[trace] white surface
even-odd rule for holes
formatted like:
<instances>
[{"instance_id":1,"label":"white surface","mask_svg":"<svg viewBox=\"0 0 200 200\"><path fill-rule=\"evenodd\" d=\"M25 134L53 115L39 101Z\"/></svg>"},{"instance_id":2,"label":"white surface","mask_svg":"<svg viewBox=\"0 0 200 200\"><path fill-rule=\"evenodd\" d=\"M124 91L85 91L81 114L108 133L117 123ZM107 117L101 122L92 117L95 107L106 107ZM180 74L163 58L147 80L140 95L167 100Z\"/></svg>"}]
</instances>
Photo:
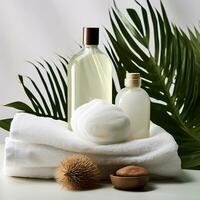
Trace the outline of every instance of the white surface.
<instances>
[{"instance_id":1,"label":"white surface","mask_svg":"<svg viewBox=\"0 0 200 200\"><path fill-rule=\"evenodd\" d=\"M200 179L200 171L188 170L184 170L180 178L176 180L156 181L151 181L146 188L144 192L122 191L114 189L111 184L107 183L106 184L102 184L100 188L88 191L69 191L62 188L53 180L27 179L23 178L19 178L7 177L2 173L3 151L3 147L1 144L0 149L0 200L42 200L46 199L51 200L74 200L78 199L85 200L119 200L134 200L132 199L141 200L148 200L146 199L155 200L199 200L200 193L199 189Z\"/></svg>"},{"instance_id":2,"label":"white surface","mask_svg":"<svg viewBox=\"0 0 200 200\"><path fill-rule=\"evenodd\" d=\"M54 59L56 53L66 56L70 56L79 49L77 43L77 42L81 43L82 31L81 32L82 26L93 25L110 28L110 24L108 10L112 4L112 0L42 0L0 0L0 29L1 27L0 36L0 105L8 103L12 101L19 100L27 101L23 92L17 80L17 74L28 74L35 79L38 80L35 72L29 64L24 61L29 60L41 59L41 57ZM200 18L200 14L199 10L200 4L200 0L162 0L172 21L183 27L186 25L197 25ZM133 0L116 0L119 6L123 10L129 7L133 7L137 9ZM4 118L12 116L15 110L0 107L0 118ZM0 129L0 143L2 142L6 132ZM151 3L159 9L159 0L151 0ZM102 32L100 41L105 41L105 32ZM139 2L145 2L145 0L139 0Z\"/></svg>"}]
</instances>

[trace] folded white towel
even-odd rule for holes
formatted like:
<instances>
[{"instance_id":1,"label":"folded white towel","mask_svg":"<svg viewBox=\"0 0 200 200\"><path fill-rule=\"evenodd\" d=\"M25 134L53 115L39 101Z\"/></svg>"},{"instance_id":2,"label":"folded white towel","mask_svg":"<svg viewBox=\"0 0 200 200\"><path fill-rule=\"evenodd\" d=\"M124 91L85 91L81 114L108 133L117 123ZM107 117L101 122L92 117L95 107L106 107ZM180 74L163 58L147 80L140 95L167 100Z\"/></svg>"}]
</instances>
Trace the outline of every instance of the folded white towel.
<instances>
[{"instance_id":1,"label":"folded white towel","mask_svg":"<svg viewBox=\"0 0 200 200\"><path fill-rule=\"evenodd\" d=\"M76 109L72 116L71 123L72 130L82 138L86 140L94 142L98 144L109 144L123 142L127 140L130 135L130 121L128 117L121 108L117 106L103 100L99 99L95 99L83 105Z\"/></svg>"},{"instance_id":2,"label":"folded white towel","mask_svg":"<svg viewBox=\"0 0 200 200\"><path fill-rule=\"evenodd\" d=\"M64 151L57 148L51 147L46 145L30 144L15 140L10 138L6 138L6 165L8 168L10 174L11 168L14 174L14 169L12 169L12 165L13 166L18 169L26 169L30 171L32 168L35 175L35 170L39 169L50 168L56 168L61 160L73 154L73 152ZM171 162L176 163L177 158L174 154L173 150L170 152L169 150L167 155L165 155L165 160L162 159L162 156L157 156L155 160L152 156L143 156L139 157L129 156L108 156L102 155L86 154L96 161L101 171L102 177L104 179L108 178L110 173L112 173L117 169L123 166L132 164L141 165L148 168L151 174L155 175L164 176L174 176L178 175L179 171L179 167L177 162L177 166L172 166L176 168L175 169L171 167ZM43 175L42 172L39 177L41 178ZM53 177L54 173L50 176ZM46 174L44 174L44 177L46 177Z\"/></svg>"},{"instance_id":3,"label":"folded white towel","mask_svg":"<svg viewBox=\"0 0 200 200\"><path fill-rule=\"evenodd\" d=\"M6 167L5 170L5 174L8 176L19 177L34 178L51 179L55 177L53 176L56 169L57 168L45 167L29 168L24 168L22 167L20 168L12 166L13 167Z\"/></svg>"},{"instance_id":4,"label":"folded white towel","mask_svg":"<svg viewBox=\"0 0 200 200\"><path fill-rule=\"evenodd\" d=\"M90 156L97 161L101 168L103 175L106 176L120 166L135 164L141 165L148 168L151 174L170 177L172 176L176 176L180 173L181 167L181 163L177 153L177 145L172 136L160 127L152 123L151 122L150 131L151 137L144 139L130 141L118 144L100 145L80 139L77 135L68 129L68 124L64 122L47 118L39 117L24 113L20 113L15 116L11 126L11 139L6 139L6 170L12 171L12 176L22 176L22 173L18 173L20 168L24 168L29 171L31 177L31 169L37 170L44 167L52 169L58 165L59 161L66 157L72 153L82 153ZM38 177L43 177L43 174L38 172ZM36 172L33 173L35 176Z\"/></svg>"}]
</instances>

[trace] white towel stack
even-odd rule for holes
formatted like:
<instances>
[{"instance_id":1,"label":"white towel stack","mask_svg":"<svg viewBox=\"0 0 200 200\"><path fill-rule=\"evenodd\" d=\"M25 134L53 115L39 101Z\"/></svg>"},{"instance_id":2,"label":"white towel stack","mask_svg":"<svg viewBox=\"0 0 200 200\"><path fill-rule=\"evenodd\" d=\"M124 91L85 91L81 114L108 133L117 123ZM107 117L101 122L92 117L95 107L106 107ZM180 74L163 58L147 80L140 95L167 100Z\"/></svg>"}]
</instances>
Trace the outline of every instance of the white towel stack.
<instances>
[{"instance_id":1,"label":"white towel stack","mask_svg":"<svg viewBox=\"0 0 200 200\"><path fill-rule=\"evenodd\" d=\"M77 134L69 130L67 122L56 120L49 118L40 117L24 113L17 113L14 118L11 125L10 136L6 139L5 150L5 171L8 176L30 177L41 178L53 178L55 169L61 160L70 155L75 153L79 153L88 155L96 161L100 168L102 174L102 178L108 178L109 174L113 172L120 167L132 164L139 165L146 167L152 175L167 177L173 177L179 175L181 168L181 163L177 151L178 147L172 136L160 127L152 123L150 127L150 137L145 139L129 141L117 144L99 145L80 138Z\"/></svg>"}]
</instances>

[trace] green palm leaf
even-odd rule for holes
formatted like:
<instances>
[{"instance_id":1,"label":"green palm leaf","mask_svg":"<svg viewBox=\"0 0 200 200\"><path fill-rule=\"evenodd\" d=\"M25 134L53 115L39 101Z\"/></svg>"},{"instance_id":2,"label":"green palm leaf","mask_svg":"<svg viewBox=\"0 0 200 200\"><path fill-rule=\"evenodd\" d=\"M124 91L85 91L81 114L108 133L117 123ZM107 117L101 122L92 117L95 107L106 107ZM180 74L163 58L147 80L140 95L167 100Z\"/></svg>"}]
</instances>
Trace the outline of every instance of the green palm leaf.
<instances>
[{"instance_id":1,"label":"green palm leaf","mask_svg":"<svg viewBox=\"0 0 200 200\"><path fill-rule=\"evenodd\" d=\"M4 129L5 130L9 131L10 130L10 126L12 119L13 118L7 118L9 119L4 119L0 120L0 127Z\"/></svg>"},{"instance_id":2,"label":"green palm leaf","mask_svg":"<svg viewBox=\"0 0 200 200\"><path fill-rule=\"evenodd\" d=\"M110 19L114 34L112 34L107 30L109 40L109 44L106 49L113 62L119 81L121 87L123 87L123 83L125 76L125 71L141 73L142 79L142 86L149 94L152 100L151 105L151 120L155 123L161 126L173 135L179 145L179 154L182 159L182 166L186 168L196 168L200 167L200 86L199 78L200 68L200 35L198 31L189 30L189 35L176 26L169 22L166 12L161 2L161 12L153 8L148 0L146 9L136 1L137 5L141 8L141 17L135 9L131 8L127 9L128 17L117 8L116 3L110 14ZM152 30L149 28L152 24Z\"/></svg>"},{"instance_id":3,"label":"green palm leaf","mask_svg":"<svg viewBox=\"0 0 200 200\"><path fill-rule=\"evenodd\" d=\"M34 112L31 107L30 107L26 104L22 102L18 101L17 101L15 102L14 102L4 105L5 106L13 108L20 110L25 111L28 113L34 113Z\"/></svg>"},{"instance_id":4,"label":"green palm leaf","mask_svg":"<svg viewBox=\"0 0 200 200\"><path fill-rule=\"evenodd\" d=\"M36 115L40 116L49 117L62 120L67 121L67 60L63 57L59 55L59 60L60 66L56 65L55 63L51 64L48 61L44 60L44 64L41 62L37 62L36 63L29 62L36 70L37 73L40 80L40 84L36 83L31 77L19 75L19 80L23 88L26 95L30 101L32 107L31 107L24 103L20 101L13 102L5 105L5 106ZM0 127L6 130L9 130L12 119L4 119L0 121Z\"/></svg>"},{"instance_id":5,"label":"green palm leaf","mask_svg":"<svg viewBox=\"0 0 200 200\"><path fill-rule=\"evenodd\" d=\"M42 62L38 62L35 64L31 62L29 62L36 70L38 75L40 79L44 90L46 94L43 94L40 88L39 89L37 85L29 76L28 78L34 87L35 91L34 90L34 94L38 94L39 98L35 98L39 101L39 108L41 112L38 115L42 116L51 117L55 119L58 119L67 121L67 75L67 62L65 58L60 56L61 60L58 61L61 63L61 67L58 67L55 63L51 64L48 61L44 60L44 65ZM63 74L60 68L62 68L64 73ZM43 96L46 95L46 98ZM64 62L61 61L64 60Z\"/></svg>"}]
</instances>

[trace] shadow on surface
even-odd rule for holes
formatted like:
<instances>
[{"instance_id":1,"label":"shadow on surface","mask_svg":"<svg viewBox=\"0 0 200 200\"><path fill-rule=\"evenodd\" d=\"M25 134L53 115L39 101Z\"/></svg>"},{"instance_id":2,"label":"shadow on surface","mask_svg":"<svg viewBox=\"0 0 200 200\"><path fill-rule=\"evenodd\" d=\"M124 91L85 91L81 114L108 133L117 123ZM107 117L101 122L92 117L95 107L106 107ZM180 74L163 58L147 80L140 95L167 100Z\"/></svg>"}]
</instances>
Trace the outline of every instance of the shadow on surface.
<instances>
[{"instance_id":1,"label":"shadow on surface","mask_svg":"<svg viewBox=\"0 0 200 200\"><path fill-rule=\"evenodd\" d=\"M159 183L163 184L168 183L174 184L172 183L176 184L179 183L183 183L194 182L195 180L187 173L183 171L182 171L180 175L176 178L160 179L156 179L150 180L154 183Z\"/></svg>"},{"instance_id":2,"label":"shadow on surface","mask_svg":"<svg viewBox=\"0 0 200 200\"><path fill-rule=\"evenodd\" d=\"M149 192L155 190L156 190L156 188L154 184L152 183L148 183L144 188L140 188L129 190L124 190L116 188L115 189L120 191L129 192Z\"/></svg>"}]
</instances>

